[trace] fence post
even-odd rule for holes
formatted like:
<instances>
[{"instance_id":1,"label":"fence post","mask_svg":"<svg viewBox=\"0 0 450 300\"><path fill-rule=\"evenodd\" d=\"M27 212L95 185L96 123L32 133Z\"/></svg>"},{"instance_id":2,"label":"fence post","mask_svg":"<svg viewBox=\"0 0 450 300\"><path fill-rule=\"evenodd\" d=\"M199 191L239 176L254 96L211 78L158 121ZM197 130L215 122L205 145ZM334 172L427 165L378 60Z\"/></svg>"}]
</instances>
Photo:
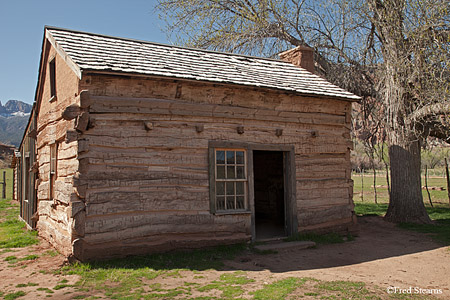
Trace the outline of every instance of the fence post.
<instances>
[{"instance_id":1,"label":"fence post","mask_svg":"<svg viewBox=\"0 0 450 300\"><path fill-rule=\"evenodd\" d=\"M447 158L444 158L445 166L446 177L447 185L447 192L449 200L449 206L450 204L450 182L449 169L448 165Z\"/></svg>"},{"instance_id":2,"label":"fence post","mask_svg":"<svg viewBox=\"0 0 450 300\"><path fill-rule=\"evenodd\" d=\"M428 197L431 207L433 207L433 203L432 202L431 197L428 186L428 168L426 164L425 166L425 185L428 196Z\"/></svg>"},{"instance_id":3,"label":"fence post","mask_svg":"<svg viewBox=\"0 0 450 300\"><path fill-rule=\"evenodd\" d=\"M6 171L3 171L3 178L2 187L3 185L2 192L2 199L6 199Z\"/></svg>"}]
</instances>

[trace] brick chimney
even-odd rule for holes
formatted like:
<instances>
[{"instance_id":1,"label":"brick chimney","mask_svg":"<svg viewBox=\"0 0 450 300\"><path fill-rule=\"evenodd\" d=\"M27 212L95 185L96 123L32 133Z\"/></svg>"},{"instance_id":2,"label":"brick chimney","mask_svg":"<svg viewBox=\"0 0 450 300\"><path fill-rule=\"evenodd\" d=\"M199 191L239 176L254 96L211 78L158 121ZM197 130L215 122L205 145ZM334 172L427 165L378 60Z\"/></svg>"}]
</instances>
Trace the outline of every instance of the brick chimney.
<instances>
[{"instance_id":1,"label":"brick chimney","mask_svg":"<svg viewBox=\"0 0 450 300\"><path fill-rule=\"evenodd\" d=\"M314 51L312 48L304 46L298 46L298 47L288 50L279 54L280 59L284 61L289 62L295 65L303 68L312 73L314 73L315 69L314 62Z\"/></svg>"}]
</instances>

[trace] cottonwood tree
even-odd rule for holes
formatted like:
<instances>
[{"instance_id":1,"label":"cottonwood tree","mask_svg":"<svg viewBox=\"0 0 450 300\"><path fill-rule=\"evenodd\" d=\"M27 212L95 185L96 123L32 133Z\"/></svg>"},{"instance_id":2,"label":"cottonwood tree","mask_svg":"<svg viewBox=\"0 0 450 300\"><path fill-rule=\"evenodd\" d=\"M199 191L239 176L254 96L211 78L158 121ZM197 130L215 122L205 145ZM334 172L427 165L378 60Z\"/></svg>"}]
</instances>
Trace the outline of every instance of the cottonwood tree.
<instances>
[{"instance_id":1,"label":"cottonwood tree","mask_svg":"<svg viewBox=\"0 0 450 300\"><path fill-rule=\"evenodd\" d=\"M365 98L375 99L383 104L384 126L388 144L391 169L391 190L389 207L385 218L390 221L403 222L430 223L424 206L421 189L420 158L421 145L428 136L435 136L450 142L448 114L450 110L449 96L450 26L450 2L446 0L264 0L159 0L158 8L163 18L168 21L167 31L178 37L178 43L190 46L254 55L273 56L294 46L306 45L315 48L316 71L331 81Z\"/></svg>"}]
</instances>

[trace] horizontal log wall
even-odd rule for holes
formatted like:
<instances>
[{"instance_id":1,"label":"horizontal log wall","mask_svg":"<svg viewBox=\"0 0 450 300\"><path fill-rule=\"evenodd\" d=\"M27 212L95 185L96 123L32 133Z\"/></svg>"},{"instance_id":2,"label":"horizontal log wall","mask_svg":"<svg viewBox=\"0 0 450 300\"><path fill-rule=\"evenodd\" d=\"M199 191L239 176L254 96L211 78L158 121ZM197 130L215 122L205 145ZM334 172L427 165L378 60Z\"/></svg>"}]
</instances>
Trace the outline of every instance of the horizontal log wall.
<instances>
[{"instance_id":1,"label":"horizontal log wall","mask_svg":"<svg viewBox=\"0 0 450 300\"><path fill-rule=\"evenodd\" d=\"M79 173L75 183L81 198L77 209L85 211L81 218L83 235L76 241L74 250L78 256L87 259L98 255L98 249L108 249L104 256L121 255L244 240L250 238L251 230L250 214L213 216L209 213L208 140L287 145L295 145L299 231L348 224L352 222L352 182L350 178L350 123L351 103L343 101L295 96L274 91L177 81L100 75L86 75L81 82L80 89L88 89L91 99L84 105L89 107L89 128L78 136ZM237 126L243 126L244 134L237 133ZM282 128L282 136L275 135ZM203 130L197 133L199 124Z\"/></svg>"}]
</instances>

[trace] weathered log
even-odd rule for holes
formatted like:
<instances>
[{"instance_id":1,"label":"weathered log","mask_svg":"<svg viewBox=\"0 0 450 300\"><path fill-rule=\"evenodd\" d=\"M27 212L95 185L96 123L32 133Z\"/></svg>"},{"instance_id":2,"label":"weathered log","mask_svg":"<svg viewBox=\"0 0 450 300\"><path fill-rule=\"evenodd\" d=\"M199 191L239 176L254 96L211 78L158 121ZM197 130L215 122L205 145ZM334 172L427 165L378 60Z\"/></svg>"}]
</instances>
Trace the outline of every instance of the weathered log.
<instances>
[{"instance_id":1,"label":"weathered log","mask_svg":"<svg viewBox=\"0 0 450 300\"><path fill-rule=\"evenodd\" d=\"M79 116L76 118L75 129L80 132L83 132L87 130L89 122L89 113L87 112L81 112Z\"/></svg>"},{"instance_id":2,"label":"weathered log","mask_svg":"<svg viewBox=\"0 0 450 300\"><path fill-rule=\"evenodd\" d=\"M90 94L88 90L82 90L79 95L79 98L80 108L84 109L89 107L91 105L91 101Z\"/></svg>"},{"instance_id":3,"label":"weathered log","mask_svg":"<svg viewBox=\"0 0 450 300\"><path fill-rule=\"evenodd\" d=\"M66 143L70 143L74 141L78 140L79 136L79 133L75 130L67 130L66 133L65 141Z\"/></svg>"},{"instance_id":4,"label":"weathered log","mask_svg":"<svg viewBox=\"0 0 450 300\"><path fill-rule=\"evenodd\" d=\"M154 129L154 123L149 121L144 121L144 127L146 131L150 131Z\"/></svg>"},{"instance_id":5,"label":"weathered log","mask_svg":"<svg viewBox=\"0 0 450 300\"><path fill-rule=\"evenodd\" d=\"M204 104L201 105L176 101L153 99L150 98L137 100L123 98L93 97L95 101L90 105L90 113L127 113L174 115L223 118L240 119L250 119L270 121L277 121L312 124L322 124L338 126L345 124L345 114L337 115L322 113L311 114L307 113L280 111L276 111L269 109L259 109L220 105Z\"/></svg>"},{"instance_id":6,"label":"weathered log","mask_svg":"<svg viewBox=\"0 0 450 300\"><path fill-rule=\"evenodd\" d=\"M68 106L67 106L61 114L61 117L65 120L71 120L76 118L81 113L81 109L79 105L75 104L73 104Z\"/></svg>"},{"instance_id":7,"label":"weathered log","mask_svg":"<svg viewBox=\"0 0 450 300\"><path fill-rule=\"evenodd\" d=\"M312 208L307 210L302 210L298 212L300 217L299 222L299 226L313 225L323 223L335 219L339 219L348 218L352 216L352 208L350 204L346 204L342 205L338 205L325 207L316 208Z\"/></svg>"},{"instance_id":8,"label":"weathered log","mask_svg":"<svg viewBox=\"0 0 450 300\"><path fill-rule=\"evenodd\" d=\"M89 144L88 140L84 139L79 139L78 142L78 153L83 153L88 151L89 149Z\"/></svg>"},{"instance_id":9,"label":"weathered log","mask_svg":"<svg viewBox=\"0 0 450 300\"><path fill-rule=\"evenodd\" d=\"M73 234L72 238L77 238L85 236L86 215L85 211L81 211L79 212L73 216L73 223L72 228Z\"/></svg>"}]
</instances>

